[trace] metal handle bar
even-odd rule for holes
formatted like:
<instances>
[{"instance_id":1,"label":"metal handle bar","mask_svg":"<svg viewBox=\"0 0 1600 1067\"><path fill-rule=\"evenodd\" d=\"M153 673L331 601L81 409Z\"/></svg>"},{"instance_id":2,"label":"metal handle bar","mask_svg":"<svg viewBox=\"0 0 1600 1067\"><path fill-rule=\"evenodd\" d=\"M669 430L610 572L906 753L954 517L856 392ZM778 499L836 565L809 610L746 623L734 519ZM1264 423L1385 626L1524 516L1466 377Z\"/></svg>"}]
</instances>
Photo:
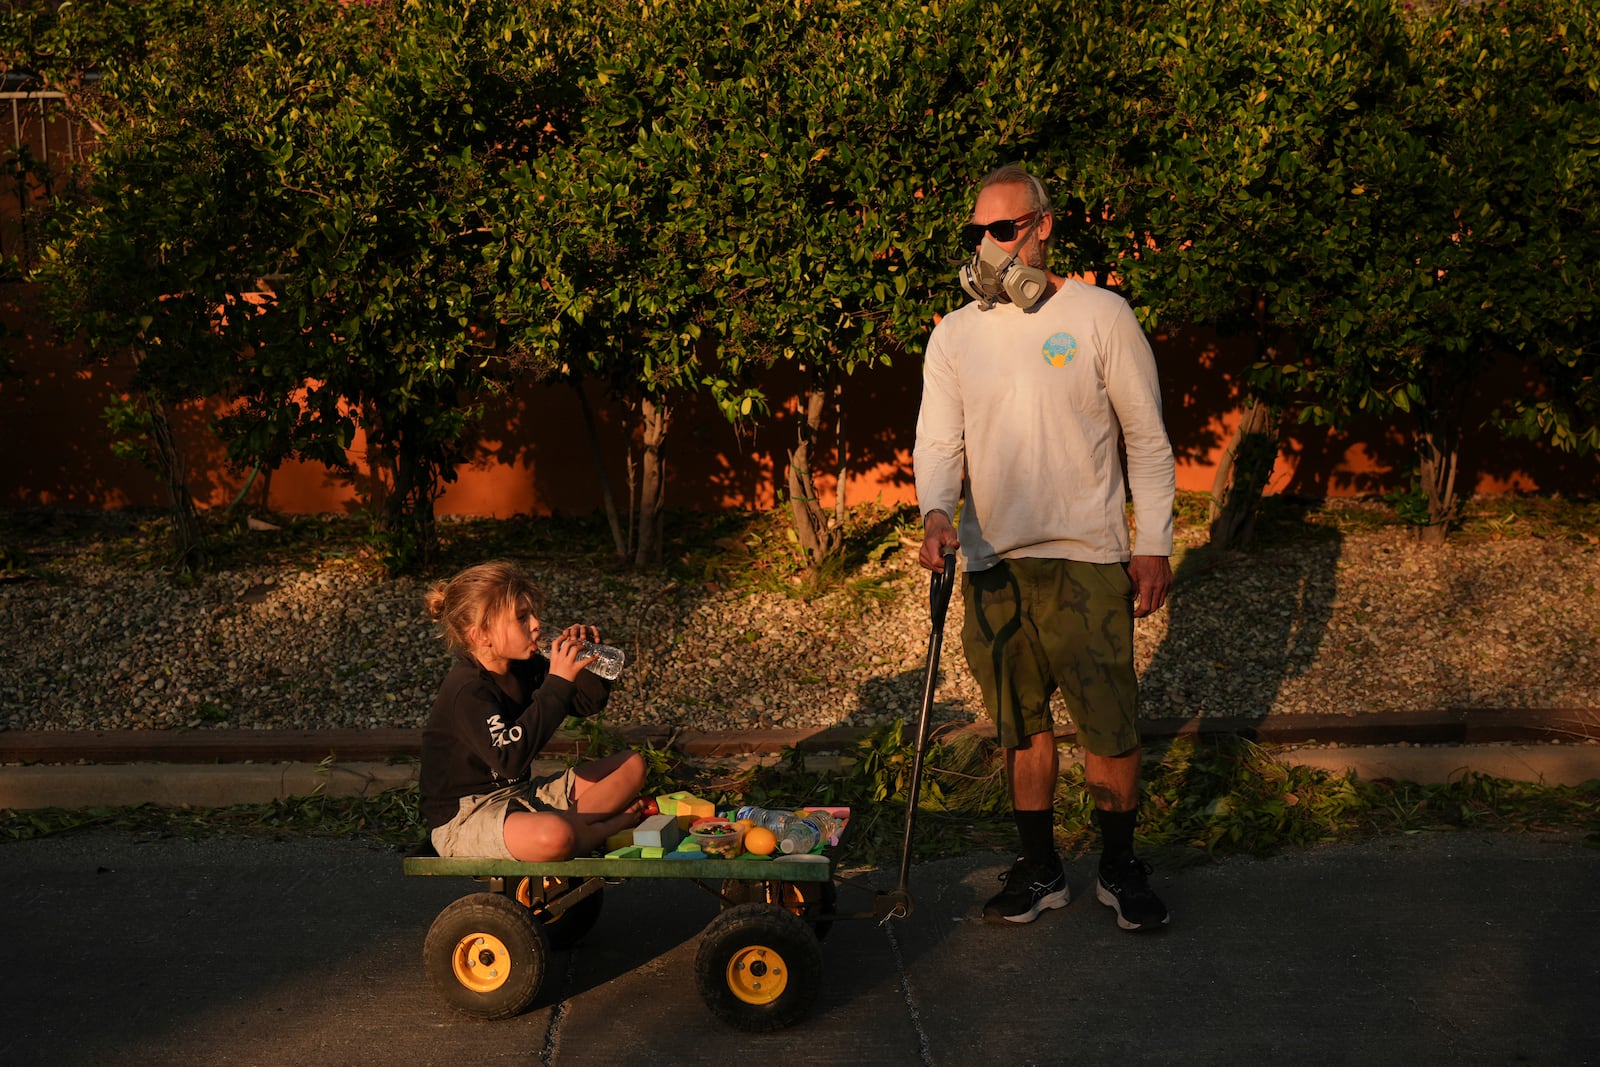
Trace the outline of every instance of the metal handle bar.
<instances>
[{"instance_id":1,"label":"metal handle bar","mask_svg":"<svg viewBox=\"0 0 1600 1067\"><path fill-rule=\"evenodd\" d=\"M916 734L913 765L908 794L905 832L897 890L894 895L900 906L896 918L909 915L911 908L908 883L915 819L920 793L920 783L937 680L944 624L955 581L956 557L954 553L946 553L943 560L943 571L932 575L930 587L930 608L931 630L926 662L925 684L921 711Z\"/></svg>"}]
</instances>

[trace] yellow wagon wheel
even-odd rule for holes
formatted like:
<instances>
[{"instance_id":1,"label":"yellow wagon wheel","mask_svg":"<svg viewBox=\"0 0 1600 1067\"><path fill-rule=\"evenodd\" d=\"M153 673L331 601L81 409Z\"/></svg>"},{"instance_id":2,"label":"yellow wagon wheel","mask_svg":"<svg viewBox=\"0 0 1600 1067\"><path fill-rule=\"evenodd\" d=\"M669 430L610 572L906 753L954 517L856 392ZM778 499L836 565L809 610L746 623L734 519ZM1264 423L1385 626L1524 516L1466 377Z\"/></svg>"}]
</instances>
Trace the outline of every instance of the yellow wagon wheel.
<instances>
[{"instance_id":1,"label":"yellow wagon wheel","mask_svg":"<svg viewBox=\"0 0 1600 1067\"><path fill-rule=\"evenodd\" d=\"M479 892L457 900L443 910L431 926L424 945L425 965L431 984L446 1003L466 1015L483 1019L502 1019L522 1012L535 1000L543 980L549 949L543 931L528 909L501 895Z\"/></svg>"},{"instance_id":2,"label":"yellow wagon wheel","mask_svg":"<svg viewBox=\"0 0 1600 1067\"><path fill-rule=\"evenodd\" d=\"M725 980L732 994L745 1004L760 1005L770 1004L778 999L788 986L788 966L779 951L767 945L753 944L735 951L727 964Z\"/></svg>"},{"instance_id":3,"label":"yellow wagon wheel","mask_svg":"<svg viewBox=\"0 0 1600 1067\"><path fill-rule=\"evenodd\" d=\"M455 979L463 986L475 993L489 993L503 987L513 971L510 951L498 937L486 932L474 931L461 938L452 954L452 969Z\"/></svg>"},{"instance_id":4,"label":"yellow wagon wheel","mask_svg":"<svg viewBox=\"0 0 1600 1067\"><path fill-rule=\"evenodd\" d=\"M806 923L783 907L758 901L730 907L712 920L702 935L695 962L697 990L713 1014L730 1024L749 1031L772 1031L791 1025L806 1013L820 991L822 970L821 946Z\"/></svg>"}]
</instances>

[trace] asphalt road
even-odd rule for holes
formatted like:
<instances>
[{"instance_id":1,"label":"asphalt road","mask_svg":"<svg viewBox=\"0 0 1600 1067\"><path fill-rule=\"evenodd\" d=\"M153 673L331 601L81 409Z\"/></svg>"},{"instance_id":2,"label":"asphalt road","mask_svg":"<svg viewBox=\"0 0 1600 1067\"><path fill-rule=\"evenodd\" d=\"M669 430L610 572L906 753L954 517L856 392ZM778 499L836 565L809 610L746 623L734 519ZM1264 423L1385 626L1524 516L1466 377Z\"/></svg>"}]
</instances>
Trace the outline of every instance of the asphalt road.
<instances>
[{"instance_id":1,"label":"asphalt road","mask_svg":"<svg viewBox=\"0 0 1600 1067\"><path fill-rule=\"evenodd\" d=\"M608 889L601 921L577 950L552 953L549 976L533 1009L510 1021L486 1024L455 1015L436 998L425 979L420 946L435 914L474 884L466 880L402 877L398 853L342 841L180 840L97 834L0 845L0 1064L296 1064L822 1064L919 1065L1300 1063L1305 1064L1579 1064L1600 1062L1600 850L1569 836L1423 834L1257 860L1235 859L1157 874L1156 884L1174 910L1174 925L1157 935L1125 935L1092 896L1090 859L1069 864L1074 903L1026 927L988 927L975 919L1007 857L983 852L914 869L915 914L901 923L839 922L824 945L825 985L812 1012L789 1031L749 1035L716 1022L694 991L695 941L718 902L689 883L637 879ZM867 908L870 896L843 888L843 907Z\"/></svg>"}]
</instances>

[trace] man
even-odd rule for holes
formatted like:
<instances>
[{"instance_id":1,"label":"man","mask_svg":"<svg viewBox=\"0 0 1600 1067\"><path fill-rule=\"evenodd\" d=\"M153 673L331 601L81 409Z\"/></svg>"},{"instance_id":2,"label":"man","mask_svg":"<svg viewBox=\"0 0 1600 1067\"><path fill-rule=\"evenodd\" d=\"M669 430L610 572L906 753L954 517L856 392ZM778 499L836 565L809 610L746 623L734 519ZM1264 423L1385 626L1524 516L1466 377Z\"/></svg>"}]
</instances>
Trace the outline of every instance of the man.
<instances>
[{"instance_id":1,"label":"man","mask_svg":"<svg viewBox=\"0 0 1600 1067\"><path fill-rule=\"evenodd\" d=\"M1009 164L983 179L965 236L974 258L962 271L962 283L974 300L940 320L929 341L914 455L916 487L926 532L918 560L928 569L943 572L943 556L959 547L965 563L963 647L1003 746L1008 784L1022 852L983 912L987 921L1025 923L1068 902L1068 888L1053 837L1053 803L1059 768L1049 701L1059 690L1076 724L1103 847L1095 892L1125 930L1146 930L1166 925L1169 911L1149 886L1150 869L1133 851L1140 768L1132 621L1162 608L1169 592L1175 474L1172 450L1164 428L1153 353L1126 301L1106 290L1049 272L1045 261L1054 220L1043 184L1019 166ZM1139 545L1131 545L1119 437L1125 450ZM960 503L959 534L951 522Z\"/></svg>"}]
</instances>

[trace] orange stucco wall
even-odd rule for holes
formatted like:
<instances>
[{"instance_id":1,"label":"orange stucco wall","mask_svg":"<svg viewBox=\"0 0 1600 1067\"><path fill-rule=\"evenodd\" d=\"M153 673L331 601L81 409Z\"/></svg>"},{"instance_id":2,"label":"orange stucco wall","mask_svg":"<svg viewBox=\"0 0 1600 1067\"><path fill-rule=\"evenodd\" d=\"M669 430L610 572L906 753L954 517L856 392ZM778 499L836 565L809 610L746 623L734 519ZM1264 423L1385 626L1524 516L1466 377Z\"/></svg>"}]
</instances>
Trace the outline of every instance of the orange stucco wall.
<instances>
[{"instance_id":1,"label":"orange stucco wall","mask_svg":"<svg viewBox=\"0 0 1600 1067\"><path fill-rule=\"evenodd\" d=\"M112 455L101 411L127 380L127 368L87 365L80 350L60 345L38 318L29 286L0 284L0 314L18 374L0 384L0 505L94 509L161 504L160 485L152 474ZM440 515L589 513L601 506L586 434L569 385L529 385L492 407L469 460L438 503ZM736 432L712 407L692 403L674 411L667 443L669 506L695 508L770 508L779 501L786 447L795 439L799 375L777 371L766 382L776 415L757 432ZM1194 334L1160 334L1153 338L1162 376L1167 425L1177 454L1179 488L1209 490L1216 461L1234 425L1243 357ZM920 389L920 369L912 359L860 374L846 381L842 402L849 500L913 501L910 456ZM1289 429L1270 490L1314 497L1378 492L1388 489L1410 453L1404 427L1372 423L1333 433L1304 426ZM1463 452L1462 484L1482 493L1526 491L1594 492L1596 463L1531 445L1506 444L1486 431ZM289 464L252 489L256 504L283 513L345 512L358 508L357 488L318 464ZM181 413L180 433L192 465L191 489L204 507L227 505L242 486L245 473L229 471L205 429L205 410L193 405ZM625 494L626 410L595 393L593 401L616 494ZM816 463L824 496L832 500L837 458L827 453ZM1486 390L1527 388L1508 366ZM1491 407L1492 396L1478 397L1475 419ZM363 456L359 438L352 454Z\"/></svg>"}]
</instances>

